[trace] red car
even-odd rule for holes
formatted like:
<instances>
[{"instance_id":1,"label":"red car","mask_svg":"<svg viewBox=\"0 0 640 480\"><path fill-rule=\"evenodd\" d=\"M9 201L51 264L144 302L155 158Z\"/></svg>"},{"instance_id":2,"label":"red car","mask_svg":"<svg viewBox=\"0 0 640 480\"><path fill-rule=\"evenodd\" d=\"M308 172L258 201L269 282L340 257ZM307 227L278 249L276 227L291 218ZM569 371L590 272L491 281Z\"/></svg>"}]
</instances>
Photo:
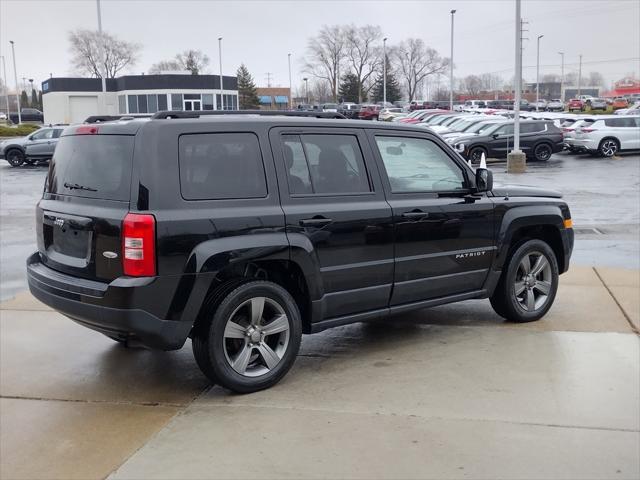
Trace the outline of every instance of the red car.
<instances>
[{"instance_id":1,"label":"red car","mask_svg":"<svg viewBox=\"0 0 640 480\"><path fill-rule=\"evenodd\" d=\"M433 115L443 113L448 113L444 110L433 109L429 110L420 110L420 113L414 116L411 116L400 119L399 122L412 124L416 124L421 122Z\"/></svg>"},{"instance_id":2,"label":"red car","mask_svg":"<svg viewBox=\"0 0 640 480\"><path fill-rule=\"evenodd\" d=\"M584 110L584 103L582 100L575 98L571 99L570 99L567 105L569 111L580 110L580 111Z\"/></svg>"},{"instance_id":3,"label":"red car","mask_svg":"<svg viewBox=\"0 0 640 480\"><path fill-rule=\"evenodd\" d=\"M366 105L361 108L357 118L364 120L378 120L378 115L382 107L378 105Z\"/></svg>"}]
</instances>

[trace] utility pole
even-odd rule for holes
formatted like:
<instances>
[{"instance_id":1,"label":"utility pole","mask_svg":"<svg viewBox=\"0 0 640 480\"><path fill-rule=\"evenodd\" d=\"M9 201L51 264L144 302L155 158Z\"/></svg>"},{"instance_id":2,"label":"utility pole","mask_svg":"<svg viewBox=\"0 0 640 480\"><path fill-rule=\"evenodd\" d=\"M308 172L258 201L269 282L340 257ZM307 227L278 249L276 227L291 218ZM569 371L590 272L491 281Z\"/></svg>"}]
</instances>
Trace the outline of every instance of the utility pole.
<instances>
[{"instance_id":1,"label":"utility pole","mask_svg":"<svg viewBox=\"0 0 640 480\"><path fill-rule=\"evenodd\" d=\"M580 54L579 57L579 63L578 82L578 86L577 84L578 90L578 98L581 94L581 90L582 72L582 54Z\"/></svg>"},{"instance_id":2,"label":"utility pole","mask_svg":"<svg viewBox=\"0 0 640 480\"><path fill-rule=\"evenodd\" d=\"M6 104L6 109L7 119L9 119L10 108L9 107L9 93L6 75L6 67L5 58L6 57L2 56L3 73L4 83L4 89Z\"/></svg>"},{"instance_id":3,"label":"utility pole","mask_svg":"<svg viewBox=\"0 0 640 480\"><path fill-rule=\"evenodd\" d=\"M99 38L98 42L99 46L100 64L99 73L101 77L102 97L103 112L102 113L106 114L106 74L107 76L105 61L104 43L104 39L102 30L101 9L100 0L96 0L98 28Z\"/></svg>"},{"instance_id":4,"label":"utility pole","mask_svg":"<svg viewBox=\"0 0 640 480\"><path fill-rule=\"evenodd\" d=\"M560 94L560 98L563 103L564 101L564 52L558 52L559 55L561 55L561 79Z\"/></svg>"},{"instance_id":5,"label":"utility pole","mask_svg":"<svg viewBox=\"0 0 640 480\"><path fill-rule=\"evenodd\" d=\"M288 63L289 83L289 108L292 109L293 107L292 90L292 86L291 65L291 53L288 53Z\"/></svg>"},{"instance_id":6,"label":"utility pole","mask_svg":"<svg viewBox=\"0 0 640 480\"><path fill-rule=\"evenodd\" d=\"M269 89L271 86L271 81L272 73L270 72L266 72L266 76L267 86Z\"/></svg>"},{"instance_id":7,"label":"utility pole","mask_svg":"<svg viewBox=\"0 0 640 480\"><path fill-rule=\"evenodd\" d=\"M386 49L386 45L387 37L386 37L384 38L383 39L383 104L386 108L387 94L386 96L387 90L386 92L387 86L387 71L386 66L387 60Z\"/></svg>"},{"instance_id":8,"label":"utility pole","mask_svg":"<svg viewBox=\"0 0 640 480\"><path fill-rule=\"evenodd\" d=\"M223 37L218 37L219 49L219 69L220 91L220 110L224 110L224 104L223 85L222 62L222 41Z\"/></svg>"},{"instance_id":9,"label":"utility pole","mask_svg":"<svg viewBox=\"0 0 640 480\"><path fill-rule=\"evenodd\" d=\"M10 42L12 49L13 64L14 70L14 75L16 90L17 109L18 119L18 124L22 123L21 122L21 112L20 99L18 79L17 72L15 54L15 50L14 41L10 40ZM7 112L7 116L9 117L9 112Z\"/></svg>"},{"instance_id":10,"label":"utility pole","mask_svg":"<svg viewBox=\"0 0 640 480\"><path fill-rule=\"evenodd\" d=\"M539 35L537 38L537 53L536 76L536 112L540 111L539 110L539 76L540 54L540 39L544 37L544 35Z\"/></svg>"},{"instance_id":11,"label":"utility pole","mask_svg":"<svg viewBox=\"0 0 640 480\"><path fill-rule=\"evenodd\" d=\"M450 88L449 103L449 107L450 111L453 111L453 94L454 84L453 71L454 67L453 60L454 38L454 16L457 10L453 9L455 10L451 10L451 38L450 61Z\"/></svg>"},{"instance_id":12,"label":"utility pole","mask_svg":"<svg viewBox=\"0 0 640 480\"><path fill-rule=\"evenodd\" d=\"M521 16L521 0L515 0L515 78L514 123L514 139L513 150L507 155L507 173L524 173L526 170L526 155L520 149L520 112L521 90L522 68L522 46L523 22Z\"/></svg>"},{"instance_id":13,"label":"utility pole","mask_svg":"<svg viewBox=\"0 0 640 480\"><path fill-rule=\"evenodd\" d=\"M306 103L307 105L309 104L309 100L308 83L308 78L304 76L303 80L305 83L305 91Z\"/></svg>"}]
</instances>

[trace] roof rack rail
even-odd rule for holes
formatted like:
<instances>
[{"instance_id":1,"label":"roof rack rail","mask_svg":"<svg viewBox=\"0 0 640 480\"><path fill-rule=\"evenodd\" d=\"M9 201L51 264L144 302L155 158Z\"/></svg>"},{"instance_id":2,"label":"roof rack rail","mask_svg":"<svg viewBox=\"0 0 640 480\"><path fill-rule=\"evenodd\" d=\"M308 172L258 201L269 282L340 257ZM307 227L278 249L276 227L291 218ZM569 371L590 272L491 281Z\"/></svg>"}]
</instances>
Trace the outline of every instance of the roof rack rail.
<instances>
[{"instance_id":1,"label":"roof rack rail","mask_svg":"<svg viewBox=\"0 0 640 480\"><path fill-rule=\"evenodd\" d=\"M115 115L117 116L109 115L95 115L89 117L85 119L83 123L100 123L113 121L126 120L132 120L138 118L148 118L152 115L138 115L134 116L130 115Z\"/></svg>"},{"instance_id":2,"label":"roof rack rail","mask_svg":"<svg viewBox=\"0 0 640 480\"><path fill-rule=\"evenodd\" d=\"M173 119L196 118L203 116L232 115L248 115L271 116L309 117L331 119L346 119L345 115L335 112L290 111L268 110L225 110L203 111L159 111L150 118L155 119Z\"/></svg>"}]
</instances>

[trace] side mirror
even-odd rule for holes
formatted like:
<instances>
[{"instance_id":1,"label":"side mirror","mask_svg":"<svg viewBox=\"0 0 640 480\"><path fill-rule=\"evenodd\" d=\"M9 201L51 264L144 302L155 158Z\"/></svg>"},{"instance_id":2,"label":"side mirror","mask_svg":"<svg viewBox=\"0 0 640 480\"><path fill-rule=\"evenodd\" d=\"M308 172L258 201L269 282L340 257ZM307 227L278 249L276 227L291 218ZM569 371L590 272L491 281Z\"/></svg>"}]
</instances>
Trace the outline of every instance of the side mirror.
<instances>
[{"instance_id":1,"label":"side mirror","mask_svg":"<svg viewBox=\"0 0 640 480\"><path fill-rule=\"evenodd\" d=\"M495 132L492 136L493 139L497 139L499 136L500 135L496 133Z\"/></svg>"},{"instance_id":2,"label":"side mirror","mask_svg":"<svg viewBox=\"0 0 640 480\"><path fill-rule=\"evenodd\" d=\"M493 174L491 170L484 168L477 168L475 174L476 192L482 192L491 191L493 187Z\"/></svg>"}]
</instances>

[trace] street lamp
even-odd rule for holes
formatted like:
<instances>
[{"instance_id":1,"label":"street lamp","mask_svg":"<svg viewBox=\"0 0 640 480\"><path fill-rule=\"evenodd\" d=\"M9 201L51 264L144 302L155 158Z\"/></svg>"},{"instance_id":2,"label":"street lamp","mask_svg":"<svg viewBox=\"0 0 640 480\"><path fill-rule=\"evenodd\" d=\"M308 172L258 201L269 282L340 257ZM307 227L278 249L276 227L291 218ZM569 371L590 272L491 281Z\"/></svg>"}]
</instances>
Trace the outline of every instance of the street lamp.
<instances>
[{"instance_id":1,"label":"street lamp","mask_svg":"<svg viewBox=\"0 0 640 480\"><path fill-rule=\"evenodd\" d=\"M224 111L224 107L223 84L222 61L222 41L223 37L218 37L219 49L219 68L220 90L220 109Z\"/></svg>"},{"instance_id":2,"label":"street lamp","mask_svg":"<svg viewBox=\"0 0 640 480\"><path fill-rule=\"evenodd\" d=\"M386 93L387 74L386 69L387 58L386 53L386 45L387 37L383 38L383 105L386 107L387 96Z\"/></svg>"},{"instance_id":3,"label":"street lamp","mask_svg":"<svg viewBox=\"0 0 640 480\"><path fill-rule=\"evenodd\" d=\"M22 123L21 122L21 111L19 91L18 77L17 74L15 54L14 41L10 40L12 50L12 54L14 71L14 75L16 90L17 109L18 117L18 124ZM9 112L7 112L7 116L9 116Z\"/></svg>"},{"instance_id":4,"label":"street lamp","mask_svg":"<svg viewBox=\"0 0 640 480\"><path fill-rule=\"evenodd\" d=\"M303 80L305 83L305 91L306 103L308 106L309 102L308 83L308 78L304 76Z\"/></svg>"},{"instance_id":5,"label":"street lamp","mask_svg":"<svg viewBox=\"0 0 640 480\"><path fill-rule=\"evenodd\" d=\"M559 55L561 55L561 79L560 94L560 98L563 103L564 101L564 91L563 93L564 87L564 52L558 52Z\"/></svg>"},{"instance_id":6,"label":"street lamp","mask_svg":"<svg viewBox=\"0 0 640 480\"><path fill-rule=\"evenodd\" d=\"M291 64L291 53L288 53L288 63L289 83L289 107L291 110L293 106L292 99L292 85Z\"/></svg>"},{"instance_id":7,"label":"street lamp","mask_svg":"<svg viewBox=\"0 0 640 480\"><path fill-rule=\"evenodd\" d=\"M537 38L537 55L536 76L536 112L539 111L539 65L540 61L539 57L540 57L539 53L540 49L540 39L544 37L544 35L539 35Z\"/></svg>"},{"instance_id":8,"label":"street lamp","mask_svg":"<svg viewBox=\"0 0 640 480\"><path fill-rule=\"evenodd\" d=\"M9 94L7 81L6 76L6 68L5 57L1 56L2 60L3 70L4 85L4 89L6 104L6 106L7 120L9 117L10 110L9 105Z\"/></svg>"},{"instance_id":9,"label":"street lamp","mask_svg":"<svg viewBox=\"0 0 640 480\"><path fill-rule=\"evenodd\" d=\"M453 111L453 92L454 84L453 71L454 67L453 60L454 38L454 16L457 10L453 9L455 10L451 10L451 41L450 64L450 94L449 103L450 111Z\"/></svg>"}]
</instances>

